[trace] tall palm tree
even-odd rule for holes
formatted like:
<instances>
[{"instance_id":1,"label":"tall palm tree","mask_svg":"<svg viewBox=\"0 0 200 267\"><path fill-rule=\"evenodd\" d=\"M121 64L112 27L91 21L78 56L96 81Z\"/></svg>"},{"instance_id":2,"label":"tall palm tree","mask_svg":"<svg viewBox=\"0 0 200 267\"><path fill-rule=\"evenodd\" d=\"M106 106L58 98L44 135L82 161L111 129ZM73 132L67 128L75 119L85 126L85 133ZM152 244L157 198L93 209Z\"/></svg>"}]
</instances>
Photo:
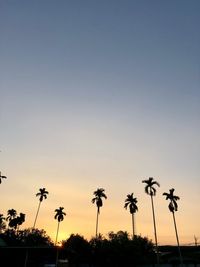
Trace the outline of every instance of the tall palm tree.
<instances>
[{"instance_id":1,"label":"tall palm tree","mask_svg":"<svg viewBox=\"0 0 200 267\"><path fill-rule=\"evenodd\" d=\"M132 215L132 223L133 237L134 239L135 234L135 230L134 215L138 210L137 203L137 198L135 198L133 197L133 193L129 194L128 193L126 200L125 198L125 203L124 208L127 209L129 207L130 214Z\"/></svg>"},{"instance_id":2,"label":"tall palm tree","mask_svg":"<svg viewBox=\"0 0 200 267\"><path fill-rule=\"evenodd\" d=\"M145 194L146 192L149 196L150 194L151 200L152 210L153 220L154 230L155 240L156 248L157 262L159 265L159 256L158 245L157 236L156 225L155 214L153 198L156 194L156 190L154 186L155 186L155 185L159 187L161 185L156 181L155 181L153 177L149 177L149 179L148 180L144 180L141 182L146 184L145 189Z\"/></svg>"},{"instance_id":3,"label":"tall palm tree","mask_svg":"<svg viewBox=\"0 0 200 267\"><path fill-rule=\"evenodd\" d=\"M2 179L6 179L8 177L1 175L1 170L0 172L0 185L2 183Z\"/></svg>"},{"instance_id":4,"label":"tall palm tree","mask_svg":"<svg viewBox=\"0 0 200 267\"><path fill-rule=\"evenodd\" d=\"M173 188L169 190L169 193L163 193L164 196L166 196L166 200L169 200L170 201L168 207L170 212L172 212L174 225L175 229L176 238L177 240L177 244L179 252L180 262L182 266L183 263L182 257L181 253L179 240L177 226L175 216L175 211L179 210L178 209L177 199L178 200L180 199L180 197L175 195L174 194L175 189Z\"/></svg>"},{"instance_id":5,"label":"tall palm tree","mask_svg":"<svg viewBox=\"0 0 200 267\"><path fill-rule=\"evenodd\" d=\"M58 223L56 235L55 245L57 245L57 241L58 237L59 229L60 222L64 220L64 216L66 216L66 213L62 210L64 210L64 207L60 207L57 209L55 209L56 214L55 214L54 218L58 220Z\"/></svg>"},{"instance_id":6,"label":"tall palm tree","mask_svg":"<svg viewBox=\"0 0 200 267\"><path fill-rule=\"evenodd\" d=\"M34 230L36 223L37 219L41 204L41 201L42 203L43 199L46 199L48 194L49 194L47 190L46 192L46 188L40 188L38 194L37 192L36 197L39 197L39 203L35 219L33 227Z\"/></svg>"},{"instance_id":7,"label":"tall palm tree","mask_svg":"<svg viewBox=\"0 0 200 267\"><path fill-rule=\"evenodd\" d=\"M100 207L104 206L103 205L103 201L102 198L108 199L107 198L107 197L104 192L105 192L105 189L101 188L99 188L95 191L94 191L93 195L96 196L92 199L92 203L96 203L97 209L96 227L96 239L98 235L98 219L100 212Z\"/></svg>"}]
</instances>

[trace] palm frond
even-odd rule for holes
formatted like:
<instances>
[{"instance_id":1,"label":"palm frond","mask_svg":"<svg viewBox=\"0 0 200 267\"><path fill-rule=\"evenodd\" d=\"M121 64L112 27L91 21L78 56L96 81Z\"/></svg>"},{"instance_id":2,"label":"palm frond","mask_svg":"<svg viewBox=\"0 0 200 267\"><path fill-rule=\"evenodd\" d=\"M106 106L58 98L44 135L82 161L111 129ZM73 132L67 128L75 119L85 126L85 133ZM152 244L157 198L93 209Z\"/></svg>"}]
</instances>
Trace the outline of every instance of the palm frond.
<instances>
[{"instance_id":1,"label":"palm frond","mask_svg":"<svg viewBox=\"0 0 200 267\"><path fill-rule=\"evenodd\" d=\"M107 196L103 193L102 192L101 197L102 197L106 199L107 199Z\"/></svg>"},{"instance_id":2,"label":"palm frond","mask_svg":"<svg viewBox=\"0 0 200 267\"><path fill-rule=\"evenodd\" d=\"M150 180L143 180L142 183L147 183L148 185L149 181Z\"/></svg>"},{"instance_id":3,"label":"palm frond","mask_svg":"<svg viewBox=\"0 0 200 267\"><path fill-rule=\"evenodd\" d=\"M156 186L160 187L160 185L157 181L153 181L152 184L153 185L158 185Z\"/></svg>"},{"instance_id":4,"label":"palm frond","mask_svg":"<svg viewBox=\"0 0 200 267\"><path fill-rule=\"evenodd\" d=\"M164 191L163 195L166 196L166 200L169 199L170 194L169 194L165 192Z\"/></svg>"},{"instance_id":5,"label":"palm frond","mask_svg":"<svg viewBox=\"0 0 200 267\"><path fill-rule=\"evenodd\" d=\"M127 201L124 206L124 207L126 210L129 205L129 203Z\"/></svg>"},{"instance_id":6,"label":"palm frond","mask_svg":"<svg viewBox=\"0 0 200 267\"><path fill-rule=\"evenodd\" d=\"M96 199L96 197L91 200L93 204L94 202L95 204Z\"/></svg>"},{"instance_id":7,"label":"palm frond","mask_svg":"<svg viewBox=\"0 0 200 267\"><path fill-rule=\"evenodd\" d=\"M149 186L147 186L149 185L145 186L145 193L149 194Z\"/></svg>"}]
</instances>

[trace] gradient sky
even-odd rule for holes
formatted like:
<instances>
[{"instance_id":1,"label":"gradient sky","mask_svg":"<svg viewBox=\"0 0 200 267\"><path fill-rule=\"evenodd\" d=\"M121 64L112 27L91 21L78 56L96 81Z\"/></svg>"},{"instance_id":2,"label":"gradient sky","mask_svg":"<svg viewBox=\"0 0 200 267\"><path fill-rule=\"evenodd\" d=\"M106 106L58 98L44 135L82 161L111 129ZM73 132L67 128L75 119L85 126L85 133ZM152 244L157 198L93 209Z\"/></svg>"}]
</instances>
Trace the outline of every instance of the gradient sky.
<instances>
[{"instance_id":1,"label":"gradient sky","mask_svg":"<svg viewBox=\"0 0 200 267\"><path fill-rule=\"evenodd\" d=\"M126 230L131 233L131 216L123 207L126 194L133 192L138 199L138 212L136 216L136 233L154 240L150 198L144 192L144 185L141 181L153 176L160 184L155 201L158 238L159 244L176 244L172 218L162 193L174 187L176 195L180 195L179 210L176 214L181 244L188 244L194 242L194 235L200 239L200 211L199 207L200 199L200 51L200 2L196 0L99 0L54 1L50 0L19 1L2 0L0 4L0 115L0 171L9 178L0 185L1 213L5 214L10 207L26 214L26 221L22 227L32 227L38 203L35 193L44 186L49 192L48 200L43 201L36 227L45 229L54 240L57 222L53 218L55 209L61 206L65 207L67 215L60 227L59 239L67 238L71 233L79 233L90 239L95 233L96 207L90 202L97 187L104 187L108 197L100 214L99 231L105 235L110 231Z\"/></svg>"}]
</instances>

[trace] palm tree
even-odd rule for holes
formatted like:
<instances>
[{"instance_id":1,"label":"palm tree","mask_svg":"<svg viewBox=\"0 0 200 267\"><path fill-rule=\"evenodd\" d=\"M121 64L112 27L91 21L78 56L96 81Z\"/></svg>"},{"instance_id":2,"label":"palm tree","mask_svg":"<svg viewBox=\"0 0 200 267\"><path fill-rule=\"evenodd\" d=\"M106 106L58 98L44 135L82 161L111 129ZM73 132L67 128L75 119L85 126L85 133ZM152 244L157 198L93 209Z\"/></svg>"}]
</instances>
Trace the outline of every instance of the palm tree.
<instances>
[{"instance_id":1,"label":"palm tree","mask_svg":"<svg viewBox=\"0 0 200 267\"><path fill-rule=\"evenodd\" d=\"M6 220L9 221L12 219L14 219L17 215L17 213L15 209L10 209L7 211L7 215Z\"/></svg>"},{"instance_id":2,"label":"palm tree","mask_svg":"<svg viewBox=\"0 0 200 267\"><path fill-rule=\"evenodd\" d=\"M23 224L25 221L25 214L24 213L20 213L20 216L17 217L18 221L18 229L19 231L19 226Z\"/></svg>"},{"instance_id":3,"label":"palm tree","mask_svg":"<svg viewBox=\"0 0 200 267\"><path fill-rule=\"evenodd\" d=\"M157 236L156 225L155 214L154 207L153 196L157 195L156 194L156 189L154 187L155 185L159 187L160 185L156 180L155 182L153 177L149 177L149 179L148 180L144 180L141 182L146 184L145 189L145 193L146 193L151 196L152 213L153 217L154 231L156 247L157 262L159 265L159 256L158 245Z\"/></svg>"},{"instance_id":4,"label":"palm tree","mask_svg":"<svg viewBox=\"0 0 200 267\"><path fill-rule=\"evenodd\" d=\"M45 188L40 188L38 194L37 192L36 197L39 197L39 203L35 219L33 227L34 230L36 223L37 219L41 204L42 200L47 198L48 190L47 192Z\"/></svg>"},{"instance_id":5,"label":"palm tree","mask_svg":"<svg viewBox=\"0 0 200 267\"><path fill-rule=\"evenodd\" d=\"M107 197L104 192L105 190L103 188L99 188L95 191L93 192L95 193L93 193L95 197L92 199L92 203L96 203L97 209L96 227L96 237L97 239L98 231L98 219L100 212L100 207L104 206L103 205L103 201L102 198L108 199L107 198Z\"/></svg>"},{"instance_id":6,"label":"palm tree","mask_svg":"<svg viewBox=\"0 0 200 267\"><path fill-rule=\"evenodd\" d=\"M132 215L132 223L133 235L133 239L135 235L135 230L134 215L138 210L137 203L136 205L137 201L137 200L138 199L133 197L133 193L129 194L128 193L126 200L125 198L125 203L124 208L127 209L129 207L130 214Z\"/></svg>"},{"instance_id":7,"label":"palm tree","mask_svg":"<svg viewBox=\"0 0 200 267\"><path fill-rule=\"evenodd\" d=\"M7 214L6 221L10 221L9 222L13 219L16 218L17 214L17 213L15 209L9 209L7 212Z\"/></svg>"},{"instance_id":8,"label":"palm tree","mask_svg":"<svg viewBox=\"0 0 200 267\"><path fill-rule=\"evenodd\" d=\"M18 231L19 230L19 226L24 222L25 222L25 215L24 213L20 213L20 215L10 220L9 225L9 227L13 228L13 229Z\"/></svg>"},{"instance_id":9,"label":"palm tree","mask_svg":"<svg viewBox=\"0 0 200 267\"><path fill-rule=\"evenodd\" d=\"M1 175L1 170L0 172L0 185L2 183L2 179L6 179L8 177Z\"/></svg>"},{"instance_id":10,"label":"palm tree","mask_svg":"<svg viewBox=\"0 0 200 267\"><path fill-rule=\"evenodd\" d=\"M58 224L57 229L56 237L55 246L57 243L58 235L60 222L64 220L64 216L66 216L66 213L62 210L64 210L64 207L60 207L54 211L57 213L55 214L54 218L58 220Z\"/></svg>"},{"instance_id":11,"label":"palm tree","mask_svg":"<svg viewBox=\"0 0 200 267\"><path fill-rule=\"evenodd\" d=\"M171 213L172 211L174 225L175 229L176 238L177 240L177 244L179 252L180 262L182 266L183 263L182 257L181 253L179 240L177 228L175 216L175 211L179 210L178 209L177 199L178 200L180 199L180 197L175 195L174 194L175 189L173 188L169 190L169 193L163 193L164 196L166 196L166 200L169 200L170 201L168 207L170 211Z\"/></svg>"}]
</instances>

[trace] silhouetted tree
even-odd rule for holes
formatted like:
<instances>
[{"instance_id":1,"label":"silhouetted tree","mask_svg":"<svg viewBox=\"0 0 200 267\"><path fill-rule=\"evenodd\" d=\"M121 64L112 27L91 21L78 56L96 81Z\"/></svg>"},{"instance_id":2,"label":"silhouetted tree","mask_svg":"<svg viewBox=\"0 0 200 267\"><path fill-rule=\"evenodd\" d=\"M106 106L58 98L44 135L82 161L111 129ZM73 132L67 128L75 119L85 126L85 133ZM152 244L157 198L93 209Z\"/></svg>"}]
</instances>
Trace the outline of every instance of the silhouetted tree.
<instances>
[{"instance_id":1,"label":"silhouetted tree","mask_svg":"<svg viewBox=\"0 0 200 267\"><path fill-rule=\"evenodd\" d=\"M0 236L5 242L8 246L16 246L21 245L19 240L18 239L18 235L14 229L7 229L2 233L1 232Z\"/></svg>"},{"instance_id":2,"label":"silhouetted tree","mask_svg":"<svg viewBox=\"0 0 200 267\"><path fill-rule=\"evenodd\" d=\"M9 222L13 219L16 218L17 214L17 213L15 209L9 209L7 212L7 214L6 221L10 221Z\"/></svg>"},{"instance_id":3,"label":"silhouetted tree","mask_svg":"<svg viewBox=\"0 0 200 267\"><path fill-rule=\"evenodd\" d=\"M173 215L173 219L175 230L176 237L177 241L178 250L179 250L180 263L183 264L182 257L181 253L179 240L177 227L176 222L175 215L175 211L179 210L178 209L177 199L178 200L180 199L180 197L175 195L174 194L175 189L173 188L169 190L169 193L163 193L164 196L166 196L166 200L169 200L170 201L168 206L169 210L172 214Z\"/></svg>"},{"instance_id":4,"label":"silhouetted tree","mask_svg":"<svg viewBox=\"0 0 200 267\"><path fill-rule=\"evenodd\" d=\"M0 185L2 183L2 179L6 179L8 177L1 175L1 170L0 172Z\"/></svg>"},{"instance_id":5,"label":"silhouetted tree","mask_svg":"<svg viewBox=\"0 0 200 267\"><path fill-rule=\"evenodd\" d=\"M107 197L104 192L106 190L102 188L98 188L95 192L94 190L94 193L93 193L95 197L92 199L92 203L96 203L97 209L96 227L96 239L98 235L98 219L100 212L100 207L104 206L103 205L102 197L103 198L107 199Z\"/></svg>"},{"instance_id":6,"label":"silhouetted tree","mask_svg":"<svg viewBox=\"0 0 200 267\"><path fill-rule=\"evenodd\" d=\"M5 218L3 214L0 214L0 232L1 234L3 230L4 231L6 227L5 220Z\"/></svg>"},{"instance_id":7,"label":"silhouetted tree","mask_svg":"<svg viewBox=\"0 0 200 267\"><path fill-rule=\"evenodd\" d=\"M25 246L53 246L53 244L50 237L46 234L46 231L42 229L42 230L35 228L36 229L27 228L29 229L20 230L18 234L18 240Z\"/></svg>"},{"instance_id":8,"label":"silhouetted tree","mask_svg":"<svg viewBox=\"0 0 200 267\"><path fill-rule=\"evenodd\" d=\"M9 228L10 227L16 230L19 230L19 226L24 222L25 222L25 215L24 213L20 213L20 215L10 220L9 224Z\"/></svg>"},{"instance_id":9,"label":"silhouetted tree","mask_svg":"<svg viewBox=\"0 0 200 267\"><path fill-rule=\"evenodd\" d=\"M126 242L130 240L129 235L127 231L123 231L121 230L115 233L112 231L108 233L108 235L109 241L122 243Z\"/></svg>"},{"instance_id":10,"label":"silhouetted tree","mask_svg":"<svg viewBox=\"0 0 200 267\"><path fill-rule=\"evenodd\" d=\"M56 214L54 217L54 218L58 220L57 230L56 234L55 247L57 244L59 230L60 222L64 220L64 216L66 216L66 213L63 211L64 207L59 207L59 208L55 210ZM56 261L56 267L58 266L58 255L59 251L57 246Z\"/></svg>"},{"instance_id":11,"label":"silhouetted tree","mask_svg":"<svg viewBox=\"0 0 200 267\"><path fill-rule=\"evenodd\" d=\"M58 237L59 229L60 222L64 220L64 216L66 216L66 213L62 210L64 210L64 207L60 207L54 211L57 213L55 214L54 218L57 219L58 223L57 227L56 238L55 245L57 245L57 241Z\"/></svg>"},{"instance_id":12,"label":"silhouetted tree","mask_svg":"<svg viewBox=\"0 0 200 267\"><path fill-rule=\"evenodd\" d=\"M37 192L36 197L39 197L39 203L35 219L33 227L34 230L36 223L39 212L41 204L41 202L44 200L42 199L46 199L48 194L48 190L47 192L45 188L40 188L38 194Z\"/></svg>"},{"instance_id":13,"label":"silhouetted tree","mask_svg":"<svg viewBox=\"0 0 200 267\"><path fill-rule=\"evenodd\" d=\"M137 198L135 198L133 197L133 193L129 194L128 193L126 200L125 198L125 203L124 207L126 210L129 206L129 210L132 218L132 225L133 237L134 239L135 231L134 215L138 210L137 203Z\"/></svg>"},{"instance_id":14,"label":"silhouetted tree","mask_svg":"<svg viewBox=\"0 0 200 267\"><path fill-rule=\"evenodd\" d=\"M90 242L91 247L93 252L93 262L94 266L107 266L111 267L122 266L135 266L144 263L152 262L155 256L153 249L153 243L149 240L140 236L135 235L134 239L130 238L129 234L125 231L118 231L117 233L113 232L108 233L108 239L102 237L97 239L93 238Z\"/></svg>"},{"instance_id":15,"label":"silhouetted tree","mask_svg":"<svg viewBox=\"0 0 200 267\"><path fill-rule=\"evenodd\" d=\"M146 192L149 196L150 195L152 207L153 222L154 228L155 241L156 245L157 262L159 265L159 256L158 245L157 236L156 225L155 214L154 207L153 196L157 195L156 194L156 189L154 188L155 184L156 186L160 186L160 184L156 181L153 180L155 179L151 177L150 176L148 180L144 180L141 182L146 184L145 189L145 194Z\"/></svg>"},{"instance_id":16,"label":"silhouetted tree","mask_svg":"<svg viewBox=\"0 0 200 267\"><path fill-rule=\"evenodd\" d=\"M91 255L91 250L89 242L82 236L78 234L71 234L69 238L65 241L63 241L63 247L66 252L66 255L69 260L69 263L72 264L79 264L83 263L88 264L90 263L92 254Z\"/></svg>"},{"instance_id":17,"label":"silhouetted tree","mask_svg":"<svg viewBox=\"0 0 200 267\"><path fill-rule=\"evenodd\" d=\"M29 267L44 266L43 264L47 258L53 258L52 255L54 255L53 244L50 238L44 230L28 228L29 229L20 230L17 232L11 229L7 229L4 233L0 234L0 237L4 242L10 249L6 249L3 254L1 251L1 262L6 262L6 267L12 266L21 267ZM17 247L21 247L21 249L16 249ZM36 248L38 249L32 249L31 247Z\"/></svg>"}]
</instances>

